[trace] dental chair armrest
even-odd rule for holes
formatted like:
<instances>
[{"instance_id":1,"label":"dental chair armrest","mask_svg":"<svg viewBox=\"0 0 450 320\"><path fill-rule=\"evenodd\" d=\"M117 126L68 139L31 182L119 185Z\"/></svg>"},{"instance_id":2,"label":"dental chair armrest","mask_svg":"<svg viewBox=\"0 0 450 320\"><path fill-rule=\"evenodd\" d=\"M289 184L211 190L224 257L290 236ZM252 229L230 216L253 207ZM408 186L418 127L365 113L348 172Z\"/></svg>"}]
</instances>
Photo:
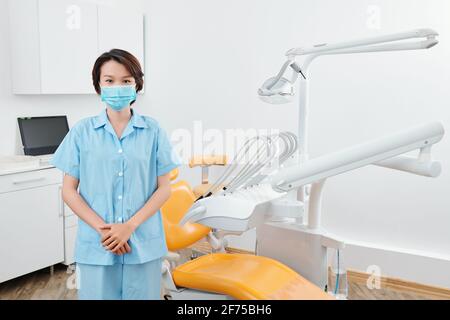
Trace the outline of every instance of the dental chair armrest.
<instances>
[{"instance_id":1,"label":"dental chair armrest","mask_svg":"<svg viewBox=\"0 0 450 320\"><path fill-rule=\"evenodd\" d=\"M204 167L206 166L219 165L223 166L227 164L228 160L226 155L196 155L192 157L191 158L189 162L189 167L192 168L199 166Z\"/></svg>"}]
</instances>

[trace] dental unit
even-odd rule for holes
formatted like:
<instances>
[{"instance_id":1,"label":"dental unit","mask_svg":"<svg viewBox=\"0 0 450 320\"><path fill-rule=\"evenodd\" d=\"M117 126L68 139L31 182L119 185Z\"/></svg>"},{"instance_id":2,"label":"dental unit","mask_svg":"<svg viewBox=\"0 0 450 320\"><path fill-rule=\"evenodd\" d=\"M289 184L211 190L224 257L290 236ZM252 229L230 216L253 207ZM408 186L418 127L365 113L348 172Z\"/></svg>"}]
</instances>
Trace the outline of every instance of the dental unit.
<instances>
[{"instance_id":1,"label":"dental unit","mask_svg":"<svg viewBox=\"0 0 450 320\"><path fill-rule=\"evenodd\" d=\"M193 260L182 271L174 272L173 279L179 279L179 283L171 282L171 270L168 266L164 272L172 296L182 298L198 296L212 292L236 298L255 297L289 297L285 290L278 288L275 293L259 296L251 285L246 285L243 278L241 286L235 278L221 287L216 283L217 288L207 282L207 274L212 282L227 278L215 278L210 271L215 263L226 263L221 259L232 259L222 257L226 244L225 235L238 235L256 227L256 258L246 256L234 259L249 260L271 258L278 262L263 262L267 265L280 263L292 269L320 290L326 290L328 269L327 249L341 250L345 248L345 241L325 230L321 225L321 207L325 182L329 178L370 165L374 165L426 177L439 177L442 165L431 157L432 146L440 142L444 135L444 127L437 121L414 127L312 159L308 155L308 113L310 65L319 56L364 53L428 49L436 45L438 33L430 29L420 29L414 31L333 44L320 44L307 48L293 48L286 53L287 60L277 75L267 80L257 92L263 101L273 104L291 103L295 96L295 84L299 81L299 122L297 135L289 132L249 139L237 153L232 162L204 195L192 201L184 214L178 221L176 229L198 224L209 229L204 231L207 238L216 250L210 257L205 257L202 267L195 269ZM302 290L311 291L312 296L317 297L316 289L301 287L306 284L297 278L285 285L298 293L302 297ZM203 279L189 285L189 277ZM246 156L248 160L240 169L238 165ZM284 76L289 68L293 74L288 79ZM250 147L257 148L254 155L249 156ZM413 151L419 152L417 157L405 155ZM234 293L229 287L234 285L241 287ZM230 272L241 272L227 264ZM301 63L295 60L301 56L305 57Z\"/></svg>"}]
</instances>

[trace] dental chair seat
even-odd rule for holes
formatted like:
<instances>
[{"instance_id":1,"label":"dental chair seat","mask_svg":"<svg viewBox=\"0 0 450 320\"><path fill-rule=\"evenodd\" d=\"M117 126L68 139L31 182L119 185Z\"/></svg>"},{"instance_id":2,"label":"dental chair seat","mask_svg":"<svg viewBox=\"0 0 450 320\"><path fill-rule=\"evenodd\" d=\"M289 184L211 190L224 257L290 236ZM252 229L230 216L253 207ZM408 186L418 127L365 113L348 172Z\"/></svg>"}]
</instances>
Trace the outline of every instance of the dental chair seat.
<instances>
[{"instance_id":1,"label":"dental chair seat","mask_svg":"<svg viewBox=\"0 0 450 320\"><path fill-rule=\"evenodd\" d=\"M293 300L328 300L332 297L288 267L275 260L266 257L247 254L212 253L195 259L179 266L173 270L173 280L178 287L182 287L227 295L236 299Z\"/></svg>"}]
</instances>

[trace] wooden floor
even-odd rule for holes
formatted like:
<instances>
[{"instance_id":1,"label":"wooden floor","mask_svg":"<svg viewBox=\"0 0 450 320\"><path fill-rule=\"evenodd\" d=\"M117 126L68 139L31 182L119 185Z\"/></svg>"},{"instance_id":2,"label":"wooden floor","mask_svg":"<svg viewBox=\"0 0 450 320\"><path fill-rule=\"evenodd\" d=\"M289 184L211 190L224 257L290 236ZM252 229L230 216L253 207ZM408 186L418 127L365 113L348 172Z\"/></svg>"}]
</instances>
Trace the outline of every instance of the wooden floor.
<instances>
[{"instance_id":1,"label":"wooden floor","mask_svg":"<svg viewBox=\"0 0 450 320\"><path fill-rule=\"evenodd\" d=\"M72 274L67 274L67 266L59 264L54 266L54 272L52 276L50 273L50 268L43 269L14 279L4 282L0 284L0 300L16 300L14 299L27 300L31 299L34 300L56 300L77 299L77 294L75 289L70 289L67 285L67 281Z\"/></svg>"},{"instance_id":2,"label":"wooden floor","mask_svg":"<svg viewBox=\"0 0 450 320\"><path fill-rule=\"evenodd\" d=\"M77 299L77 292L74 285L74 273L69 271L65 265L55 265L53 275L50 274L50 268L43 269L14 279L0 284L0 300L6 300L17 299L26 300L30 299L37 300L46 299L55 300ZM439 297L419 294L402 290L394 290L386 288L371 290L366 287L365 283L358 283L349 281L348 285L349 289L349 300L424 300L439 299Z\"/></svg>"}]
</instances>

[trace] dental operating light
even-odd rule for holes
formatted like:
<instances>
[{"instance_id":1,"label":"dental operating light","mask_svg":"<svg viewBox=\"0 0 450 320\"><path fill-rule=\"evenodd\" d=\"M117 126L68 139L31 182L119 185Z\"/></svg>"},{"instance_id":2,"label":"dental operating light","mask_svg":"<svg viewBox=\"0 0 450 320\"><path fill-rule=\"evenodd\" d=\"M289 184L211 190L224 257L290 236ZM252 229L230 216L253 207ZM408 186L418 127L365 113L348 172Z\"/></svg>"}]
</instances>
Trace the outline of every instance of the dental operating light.
<instances>
[{"instance_id":1,"label":"dental operating light","mask_svg":"<svg viewBox=\"0 0 450 320\"><path fill-rule=\"evenodd\" d=\"M267 103L274 104L283 104L292 102L295 97L295 86L298 81L299 94L298 96L299 102L298 137L299 145L298 164L307 161L309 157L308 152L308 115L309 93L309 66L316 58L325 55L335 55L360 53L381 52L416 50L422 50L431 48L438 44L437 38L439 34L435 31L431 29L419 29L411 31L338 43L328 43L318 44L308 48L295 48L291 49L286 52L287 61L283 65L277 75L265 81L262 86L258 90L258 94L261 100ZM301 201L306 201L305 186L301 186L298 191L298 199ZM394 164L392 161L378 164L389 167L398 166L398 158ZM301 63L295 60L300 57L304 57ZM408 159L400 162L405 165ZM292 72L291 76L287 76L288 71Z\"/></svg>"},{"instance_id":2,"label":"dental operating light","mask_svg":"<svg viewBox=\"0 0 450 320\"><path fill-rule=\"evenodd\" d=\"M420 29L413 31L352 41L335 44L318 44L306 49L300 48L290 49L286 54L288 59L282 67L280 71L276 76L266 80L258 91L259 97L265 102L273 104L290 103L295 95L295 90L294 85L299 75L306 80L305 72L302 69L295 61L295 56L313 56L313 58L322 55L348 54L357 53L380 52L410 50L428 49L438 44L437 38L438 33L431 29ZM283 76L290 66L294 74L290 79L283 77ZM417 39L424 38L419 41L404 41L410 39ZM307 65L311 62L307 60Z\"/></svg>"}]
</instances>

